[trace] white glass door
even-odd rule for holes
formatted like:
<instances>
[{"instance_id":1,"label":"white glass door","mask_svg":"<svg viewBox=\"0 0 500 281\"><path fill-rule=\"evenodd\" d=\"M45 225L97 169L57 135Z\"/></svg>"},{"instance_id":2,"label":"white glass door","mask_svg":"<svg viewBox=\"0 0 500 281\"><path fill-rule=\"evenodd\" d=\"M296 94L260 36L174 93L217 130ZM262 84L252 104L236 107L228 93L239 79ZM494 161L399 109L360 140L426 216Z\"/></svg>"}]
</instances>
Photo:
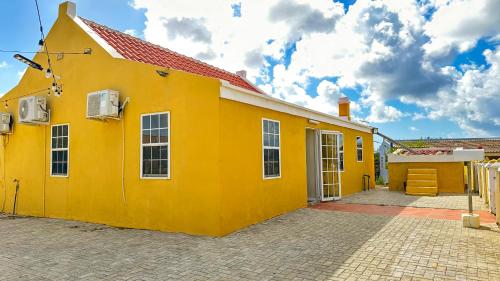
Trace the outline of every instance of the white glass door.
<instances>
[{"instance_id":1,"label":"white glass door","mask_svg":"<svg viewBox=\"0 0 500 281\"><path fill-rule=\"evenodd\" d=\"M325 131L321 131L320 144L321 164L320 162L321 170L321 188L322 200L325 201L337 200L341 198L341 183L340 178L339 155L339 134L334 132Z\"/></svg>"}]
</instances>

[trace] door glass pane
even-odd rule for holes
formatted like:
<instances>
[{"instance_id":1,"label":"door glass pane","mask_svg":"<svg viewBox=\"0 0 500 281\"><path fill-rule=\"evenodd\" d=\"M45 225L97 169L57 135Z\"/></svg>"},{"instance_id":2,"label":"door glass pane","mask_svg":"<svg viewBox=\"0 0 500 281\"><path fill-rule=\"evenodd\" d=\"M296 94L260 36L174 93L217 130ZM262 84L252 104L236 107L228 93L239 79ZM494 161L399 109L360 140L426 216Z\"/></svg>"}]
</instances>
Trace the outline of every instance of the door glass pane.
<instances>
[{"instance_id":1,"label":"door glass pane","mask_svg":"<svg viewBox=\"0 0 500 281\"><path fill-rule=\"evenodd\" d=\"M323 200L331 200L340 196L340 175L338 171L339 167L338 142L338 135L331 133L321 133L321 154L322 182Z\"/></svg>"}]
</instances>

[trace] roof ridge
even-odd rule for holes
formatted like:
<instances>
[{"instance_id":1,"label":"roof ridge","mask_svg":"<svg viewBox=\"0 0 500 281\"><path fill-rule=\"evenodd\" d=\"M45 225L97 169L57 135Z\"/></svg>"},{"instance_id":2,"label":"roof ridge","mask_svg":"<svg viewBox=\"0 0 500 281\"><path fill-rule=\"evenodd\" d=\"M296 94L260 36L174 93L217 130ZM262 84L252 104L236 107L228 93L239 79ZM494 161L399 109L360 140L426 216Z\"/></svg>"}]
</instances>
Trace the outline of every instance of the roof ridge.
<instances>
[{"instance_id":1,"label":"roof ridge","mask_svg":"<svg viewBox=\"0 0 500 281\"><path fill-rule=\"evenodd\" d=\"M226 73L235 77L241 78L243 78L235 73L234 73L218 67L207 63L195 58L182 54L162 46L150 42L134 36L128 34L107 26L88 19L78 16L81 19L85 22L89 22L107 29L113 32L120 33L118 34L123 35L132 39L140 41L153 47L155 47L185 58L186 58L209 67L220 71ZM257 87L255 86L251 84L252 88L253 88Z\"/></svg>"}]
</instances>

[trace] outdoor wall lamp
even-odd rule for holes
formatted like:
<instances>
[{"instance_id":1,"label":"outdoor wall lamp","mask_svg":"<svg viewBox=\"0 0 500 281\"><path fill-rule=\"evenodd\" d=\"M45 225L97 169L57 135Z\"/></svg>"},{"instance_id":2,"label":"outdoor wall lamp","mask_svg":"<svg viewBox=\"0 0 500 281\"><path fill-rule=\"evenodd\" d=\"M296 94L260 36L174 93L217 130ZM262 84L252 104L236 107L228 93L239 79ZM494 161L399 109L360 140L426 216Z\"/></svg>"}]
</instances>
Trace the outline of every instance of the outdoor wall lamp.
<instances>
[{"instance_id":1,"label":"outdoor wall lamp","mask_svg":"<svg viewBox=\"0 0 500 281\"><path fill-rule=\"evenodd\" d=\"M16 59L22 62L35 69L42 71L43 69L43 67L39 64L19 54L15 54L14 57Z\"/></svg>"}]
</instances>

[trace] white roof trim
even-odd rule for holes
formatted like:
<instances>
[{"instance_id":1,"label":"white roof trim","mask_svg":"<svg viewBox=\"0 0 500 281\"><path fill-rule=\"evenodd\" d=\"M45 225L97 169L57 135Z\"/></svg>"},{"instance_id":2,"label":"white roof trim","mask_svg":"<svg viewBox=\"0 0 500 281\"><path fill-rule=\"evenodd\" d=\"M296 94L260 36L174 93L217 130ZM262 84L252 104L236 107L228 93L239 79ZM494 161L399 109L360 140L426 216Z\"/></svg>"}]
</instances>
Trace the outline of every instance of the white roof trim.
<instances>
[{"instance_id":1,"label":"white roof trim","mask_svg":"<svg viewBox=\"0 0 500 281\"><path fill-rule=\"evenodd\" d=\"M432 162L467 162L477 160L484 160L484 149L462 149L460 150L453 150L453 154L431 155L404 155L388 154L388 163L397 163Z\"/></svg>"},{"instance_id":2,"label":"white roof trim","mask_svg":"<svg viewBox=\"0 0 500 281\"><path fill-rule=\"evenodd\" d=\"M257 93L240 87L235 86L224 80L221 80L220 97L226 99L256 106L269 109L280 112L315 120L326 123L352 129L368 133L371 133L372 127L346 120L327 114L313 110L291 103L262 94Z\"/></svg>"},{"instance_id":3,"label":"white roof trim","mask_svg":"<svg viewBox=\"0 0 500 281\"><path fill-rule=\"evenodd\" d=\"M77 25L78 25L95 41L114 58L119 58L123 59L124 57L120 54L110 45L94 31L78 17L76 15L75 17L71 17Z\"/></svg>"}]
</instances>

